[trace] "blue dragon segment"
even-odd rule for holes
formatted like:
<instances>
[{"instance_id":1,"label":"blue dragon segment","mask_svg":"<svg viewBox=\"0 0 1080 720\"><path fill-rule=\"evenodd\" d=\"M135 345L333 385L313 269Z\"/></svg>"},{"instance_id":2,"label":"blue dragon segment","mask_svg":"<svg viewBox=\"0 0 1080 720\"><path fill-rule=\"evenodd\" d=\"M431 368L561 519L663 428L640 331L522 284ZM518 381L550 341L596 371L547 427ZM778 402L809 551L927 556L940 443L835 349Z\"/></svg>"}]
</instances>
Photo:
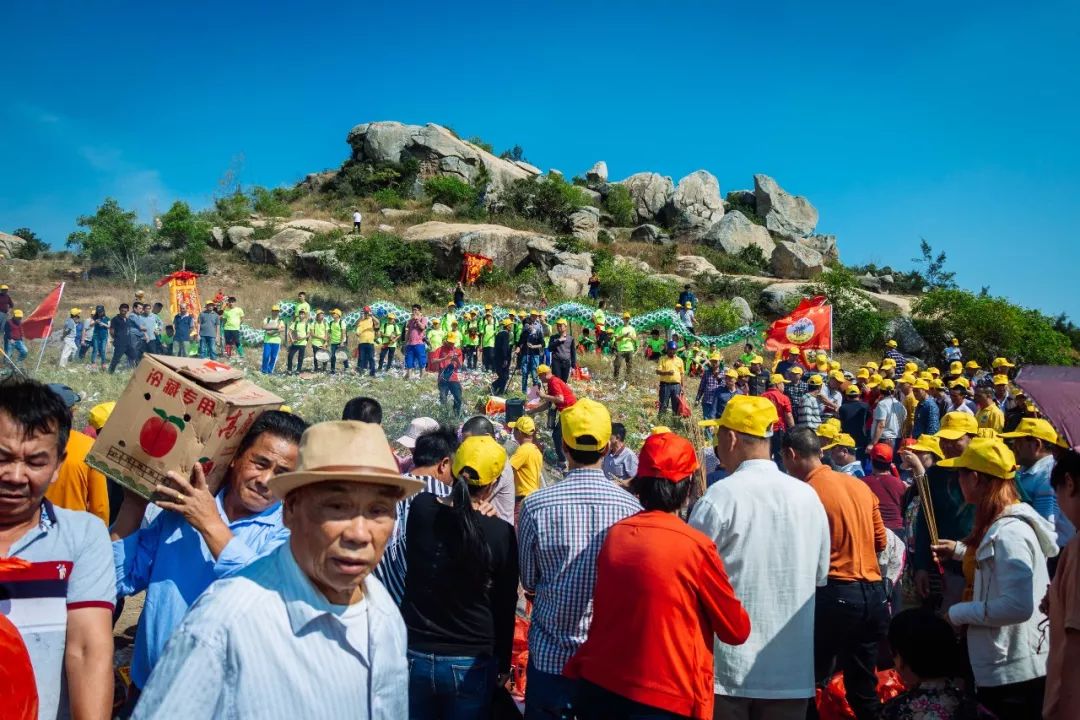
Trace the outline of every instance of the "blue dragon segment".
<instances>
[{"instance_id":1,"label":"blue dragon segment","mask_svg":"<svg viewBox=\"0 0 1080 720\"><path fill-rule=\"evenodd\" d=\"M682 338L698 341L705 345L714 344L718 347L731 346L751 337L759 337L763 329L761 324L746 325L721 335L697 335L692 333L672 309L661 309L633 317L628 321L637 332L647 332L655 328L674 331ZM545 309L549 322L562 318L579 325L591 326L596 308L578 303L566 302ZM403 322L411 315L411 309L381 299L370 304L373 314L381 319L393 313L399 321ZM262 331L244 324L240 329L244 344L256 345L262 342ZM353 327L363 314L360 308L343 315L342 320L346 327ZM281 301L280 305L282 317L288 320L292 318L296 305L294 301ZM493 306L493 316L500 321L518 309ZM624 321L618 314L605 315L605 323L612 328L622 327ZM459 315L465 312L476 312L482 315L485 309L483 304L469 303L458 311Z\"/></svg>"}]
</instances>

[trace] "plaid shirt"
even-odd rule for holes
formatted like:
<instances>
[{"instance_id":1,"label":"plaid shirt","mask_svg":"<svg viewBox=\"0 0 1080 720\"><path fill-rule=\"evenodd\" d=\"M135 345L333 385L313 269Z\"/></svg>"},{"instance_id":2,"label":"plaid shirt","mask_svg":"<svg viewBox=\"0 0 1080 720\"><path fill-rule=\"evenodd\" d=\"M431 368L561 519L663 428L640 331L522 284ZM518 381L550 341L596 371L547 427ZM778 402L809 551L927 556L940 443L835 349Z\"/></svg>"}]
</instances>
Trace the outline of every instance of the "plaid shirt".
<instances>
[{"instance_id":1,"label":"plaid shirt","mask_svg":"<svg viewBox=\"0 0 1080 720\"><path fill-rule=\"evenodd\" d=\"M796 424L806 424L815 429L822 424L822 407L816 395L807 392L803 395L798 404L794 407Z\"/></svg>"},{"instance_id":2,"label":"plaid shirt","mask_svg":"<svg viewBox=\"0 0 1080 720\"><path fill-rule=\"evenodd\" d=\"M808 389L808 385L805 381L800 379L786 384L785 390L793 406L798 413L798 408L803 397L806 393Z\"/></svg>"},{"instance_id":3,"label":"plaid shirt","mask_svg":"<svg viewBox=\"0 0 1080 720\"><path fill-rule=\"evenodd\" d=\"M897 350L890 348L885 352L884 357L886 358L890 358L896 362L897 366L897 376L902 374L905 365L909 359Z\"/></svg>"},{"instance_id":4,"label":"plaid shirt","mask_svg":"<svg viewBox=\"0 0 1080 720\"><path fill-rule=\"evenodd\" d=\"M724 377L722 374L715 374L710 371L706 371L702 376L696 397L699 400L703 400L704 405L712 405L715 400L717 390L721 387Z\"/></svg>"},{"instance_id":5,"label":"plaid shirt","mask_svg":"<svg viewBox=\"0 0 1080 720\"><path fill-rule=\"evenodd\" d=\"M397 520L393 531L387 544L382 558L374 570L374 575L381 581L396 603L400 605L404 597L407 566L406 561L406 529L409 509L416 494L397 503ZM425 485L421 492L427 492L442 498L451 494L452 487L432 476L421 476L404 473L404 477L423 481Z\"/></svg>"},{"instance_id":6,"label":"plaid shirt","mask_svg":"<svg viewBox=\"0 0 1080 720\"><path fill-rule=\"evenodd\" d=\"M541 672L560 675L564 665L585 640L591 621L597 557L608 529L617 522L642 510L637 499L610 481L597 469L576 469L567 474L562 482L532 493L522 505L518 527L521 580L524 590L536 593L529 635L530 662Z\"/></svg>"}]
</instances>

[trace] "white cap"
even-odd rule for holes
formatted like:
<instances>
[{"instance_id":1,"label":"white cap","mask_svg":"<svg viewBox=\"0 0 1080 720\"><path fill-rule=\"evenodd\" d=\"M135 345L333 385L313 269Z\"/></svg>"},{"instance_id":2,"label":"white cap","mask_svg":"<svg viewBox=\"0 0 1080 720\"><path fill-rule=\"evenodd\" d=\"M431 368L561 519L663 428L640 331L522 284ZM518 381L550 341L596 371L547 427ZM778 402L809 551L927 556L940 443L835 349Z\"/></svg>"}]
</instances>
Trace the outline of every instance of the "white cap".
<instances>
[{"instance_id":1,"label":"white cap","mask_svg":"<svg viewBox=\"0 0 1080 720\"><path fill-rule=\"evenodd\" d=\"M420 417L412 420L404 434L395 441L399 444L410 449L415 448L417 438L424 434L439 429L439 421L429 417Z\"/></svg>"}]
</instances>

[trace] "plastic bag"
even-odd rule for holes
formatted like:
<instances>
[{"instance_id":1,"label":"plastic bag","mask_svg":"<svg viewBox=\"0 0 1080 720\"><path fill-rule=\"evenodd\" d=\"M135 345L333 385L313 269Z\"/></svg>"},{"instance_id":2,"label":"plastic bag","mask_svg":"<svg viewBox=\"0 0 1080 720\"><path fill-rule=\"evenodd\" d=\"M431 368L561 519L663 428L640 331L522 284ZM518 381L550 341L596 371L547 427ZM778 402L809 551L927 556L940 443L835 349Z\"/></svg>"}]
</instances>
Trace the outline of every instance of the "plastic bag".
<instances>
[{"instance_id":1,"label":"plastic bag","mask_svg":"<svg viewBox=\"0 0 1080 720\"><path fill-rule=\"evenodd\" d=\"M680 394L676 397L677 407L677 415L680 417L688 418L692 416L692 410L690 405L684 396Z\"/></svg>"},{"instance_id":2,"label":"plastic bag","mask_svg":"<svg viewBox=\"0 0 1080 720\"><path fill-rule=\"evenodd\" d=\"M846 699L846 692L842 673L837 672L829 681L824 689L817 689L816 702L820 720L854 720L855 716ZM885 702L903 693L905 689L898 673L893 669L877 671L877 692L880 702Z\"/></svg>"},{"instance_id":3,"label":"plastic bag","mask_svg":"<svg viewBox=\"0 0 1080 720\"><path fill-rule=\"evenodd\" d=\"M2 700L0 714L5 720L35 720L38 716L38 696L35 677L28 653L19 631L5 615L0 614L0 673L0 696ZM17 573L29 567L28 563L16 558L11 559L0 559L0 580L6 572Z\"/></svg>"},{"instance_id":4,"label":"plastic bag","mask_svg":"<svg viewBox=\"0 0 1080 720\"><path fill-rule=\"evenodd\" d=\"M525 694L526 680L526 671L529 656L528 645L528 638L530 623L530 618L517 616L515 620L515 626L512 646L510 688L511 694L516 698L523 699Z\"/></svg>"}]
</instances>

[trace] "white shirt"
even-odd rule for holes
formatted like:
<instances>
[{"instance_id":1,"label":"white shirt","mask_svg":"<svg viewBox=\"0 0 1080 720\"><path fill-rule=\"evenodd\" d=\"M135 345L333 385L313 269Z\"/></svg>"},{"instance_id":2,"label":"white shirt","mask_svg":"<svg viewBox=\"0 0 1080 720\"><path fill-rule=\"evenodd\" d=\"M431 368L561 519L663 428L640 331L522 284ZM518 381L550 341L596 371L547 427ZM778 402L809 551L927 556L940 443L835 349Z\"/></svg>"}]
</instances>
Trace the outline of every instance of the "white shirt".
<instances>
[{"instance_id":1,"label":"white shirt","mask_svg":"<svg viewBox=\"0 0 1080 720\"><path fill-rule=\"evenodd\" d=\"M874 427L879 421L884 421L882 432L880 436L880 440L894 440L899 437L907 412L902 403L896 397L890 396L881 399L875 407L873 418Z\"/></svg>"},{"instance_id":2,"label":"white shirt","mask_svg":"<svg viewBox=\"0 0 1080 720\"><path fill-rule=\"evenodd\" d=\"M814 696L814 612L816 587L826 584L830 555L830 541L827 516L818 496L808 485L780 471L772 460L752 460L742 463L733 474L711 485L695 506L689 524L714 539L735 593L751 618L751 633L746 643L738 647L716 642L714 689L717 694L756 699L800 699Z\"/></svg>"},{"instance_id":3,"label":"white shirt","mask_svg":"<svg viewBox=\"0 0 1080 720\"><path fill-rule=\"evenodd\" d=\"M362 218L361 212L357 211L356 210L353 214L353 223L357 223L361 222Z\"/></svg>"},{"instance_id":4,"label":"white shirt","mask_svg":"<svg viewBox=\"0 0 1080 720\"><path fill-rule=\"evenodd\" d=\"M350 606L331 605L298 567L288 542L272 553L250 565L235 576L216 582L198 598L170 639L141 696L132 718L247 718L276 719L349 717L367 720L400 720L408 715L408 673L406 631L403 620L388 593L372 575L364 580L365 599Z\"/></svg>"}]
</instances>

